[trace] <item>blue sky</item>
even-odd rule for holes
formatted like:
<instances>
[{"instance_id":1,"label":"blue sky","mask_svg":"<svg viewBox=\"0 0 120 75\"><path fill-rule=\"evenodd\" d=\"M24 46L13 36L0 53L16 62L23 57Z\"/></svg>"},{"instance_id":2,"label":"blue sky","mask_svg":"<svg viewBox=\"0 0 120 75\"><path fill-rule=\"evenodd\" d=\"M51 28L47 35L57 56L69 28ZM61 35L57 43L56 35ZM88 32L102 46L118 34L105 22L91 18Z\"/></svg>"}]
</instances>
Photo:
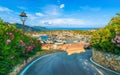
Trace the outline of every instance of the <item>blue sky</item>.
<instances>
[{"instance_id":1,"label":"blue sky","mask_svg":"<svg viewBox=\"0 0 120 75\"><path fill-rule=\"evenodd\" d=\"M22 11L24 11L26 12L28 17L26 21L26 24L30 26L36 26L53 27L85 27L104 27L110 20L115 14L120 12L120 0L0 0L0 17L5 21L12 23L21 23L19 15Z\"/></svg>"}]
</instances>

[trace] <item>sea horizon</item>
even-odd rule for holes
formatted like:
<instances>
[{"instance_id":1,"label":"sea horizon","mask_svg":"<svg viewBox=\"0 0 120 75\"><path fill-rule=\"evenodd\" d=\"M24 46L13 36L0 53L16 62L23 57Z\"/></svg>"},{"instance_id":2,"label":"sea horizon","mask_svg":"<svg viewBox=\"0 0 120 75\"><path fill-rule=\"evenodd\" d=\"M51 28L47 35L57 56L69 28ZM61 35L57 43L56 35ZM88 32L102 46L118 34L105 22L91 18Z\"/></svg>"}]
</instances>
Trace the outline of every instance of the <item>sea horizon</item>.
<instances>
[{"instance_id":1,"label":"sea horizon","mask_svg":"<svg viewBox=\"0 0 120 75\"><path fill-rule=\"evenodd\" d=\"M97 29L99 28L46 28L49 30L92 30Z\"/></svg>"}]
</instances>

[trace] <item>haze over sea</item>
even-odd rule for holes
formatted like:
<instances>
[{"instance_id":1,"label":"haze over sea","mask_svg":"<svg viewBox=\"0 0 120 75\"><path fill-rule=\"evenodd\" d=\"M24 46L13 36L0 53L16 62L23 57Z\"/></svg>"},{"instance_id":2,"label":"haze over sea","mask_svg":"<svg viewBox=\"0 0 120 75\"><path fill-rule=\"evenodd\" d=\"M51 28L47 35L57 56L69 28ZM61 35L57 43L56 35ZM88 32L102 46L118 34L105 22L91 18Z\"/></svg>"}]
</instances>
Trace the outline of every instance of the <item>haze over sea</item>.
<instances>
[{"instance_id":1,"label":"haze over sea","mask_svg":"<svg viewBox=\"0 0 120 75\"><path fill-rule=\"evenodd\" d=\"M48 30L92 30L96 28L94 28L48 28Z\"/></svg>"}]
</instances>

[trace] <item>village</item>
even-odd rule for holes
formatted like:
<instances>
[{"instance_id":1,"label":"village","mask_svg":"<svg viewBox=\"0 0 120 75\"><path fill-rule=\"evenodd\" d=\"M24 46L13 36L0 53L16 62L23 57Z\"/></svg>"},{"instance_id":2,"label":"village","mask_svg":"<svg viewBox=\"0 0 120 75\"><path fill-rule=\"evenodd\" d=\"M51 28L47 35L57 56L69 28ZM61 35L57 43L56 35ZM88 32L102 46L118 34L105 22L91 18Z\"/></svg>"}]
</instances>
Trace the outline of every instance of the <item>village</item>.
<instances>
[{"instance_id":1,"label":"village","mask_svg":"<svg viewBox=\"0 0 120 75\"><path fill-rule=\"evenodd\" d=\"M70 32L60 33L54 33L56 32L49 34L39 34L36 35L34 34L31 36L35 37L39 38L38 39L42 44L42 49L49 50L61 50L65 51L69 54L76 53L80 53L81 51L84 52L85 50L86 49L91 47L90 42L90 40L92 36L90 35L75 34Z\"/></svg>"}]
</instances>

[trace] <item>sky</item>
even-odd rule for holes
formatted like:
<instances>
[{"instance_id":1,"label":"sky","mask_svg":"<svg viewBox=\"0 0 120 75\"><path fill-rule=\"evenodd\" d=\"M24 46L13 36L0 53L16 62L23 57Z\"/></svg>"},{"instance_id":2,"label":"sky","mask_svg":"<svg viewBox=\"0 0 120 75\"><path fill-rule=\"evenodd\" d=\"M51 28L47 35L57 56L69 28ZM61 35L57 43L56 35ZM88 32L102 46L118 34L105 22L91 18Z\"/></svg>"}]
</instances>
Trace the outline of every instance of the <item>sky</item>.
<instances>
[{"instance_id":1,"label":"sky","mask_svg":"<svg viewBox=\"0 0 120 75\"><path fill-rule=\"evenodd\" d=\"M1 19L2 19L7 22L14 23L22 23L19 16L22 11L26 12L27 16L28 16L26 21L25 24L30 26L34 26L51 27L58 28L58 27L62 28L60 27L68 28L72 27L77 28L89 28L89 27L93 28L97 28L106 26L111 19L113 17L117 14L115 13L120 13L120 0L0 0L0 15Z\"/></svg>"}]
</instances>

